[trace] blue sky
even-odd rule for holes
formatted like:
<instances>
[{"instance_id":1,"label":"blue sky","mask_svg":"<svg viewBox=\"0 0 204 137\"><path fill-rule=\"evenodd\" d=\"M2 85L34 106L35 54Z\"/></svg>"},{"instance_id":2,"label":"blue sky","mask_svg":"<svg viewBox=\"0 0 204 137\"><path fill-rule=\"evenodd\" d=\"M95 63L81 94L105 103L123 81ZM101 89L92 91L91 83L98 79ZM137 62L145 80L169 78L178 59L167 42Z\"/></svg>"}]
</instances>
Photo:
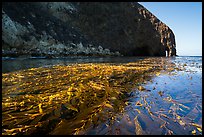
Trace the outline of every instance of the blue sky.
<instances>
[{"instance_id":1,"label":"blue sky","mask_svg":"<svg viewBox=\"0 0 204 137\"><path fill-rule=\"evenodd\" d=\"M160 20L164 23L171 28L175 35L176 41L176 43L177 55L182 56L201 56L202 54L202 2L140 2L138 3L142 5L146 8L152 13Z\"/></svg>"}]
</instances>

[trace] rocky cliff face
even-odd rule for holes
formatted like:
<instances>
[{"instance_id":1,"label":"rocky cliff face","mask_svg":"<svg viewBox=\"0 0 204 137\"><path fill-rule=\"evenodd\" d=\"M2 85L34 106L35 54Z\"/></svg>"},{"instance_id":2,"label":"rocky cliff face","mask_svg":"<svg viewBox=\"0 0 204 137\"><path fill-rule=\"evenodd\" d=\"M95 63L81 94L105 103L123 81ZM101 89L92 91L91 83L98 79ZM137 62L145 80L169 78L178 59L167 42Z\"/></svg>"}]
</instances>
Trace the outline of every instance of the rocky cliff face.
<instances>
[{"instance_id":1,"label":"rocky cliff face","mask_svg":"<svg viewBox=\"0 0 204 137\"><path fill-rule=\"evenodd\" d=\"M122 55L127 56L165 56L167 50L168 52L168 56L172 56L176 55L176 50L175 37L171 29L138 3L128 2L109 3L89 2L34 2L36 3L29 2L25 3L5 2L2 7L2 50L3 56L17 56L21 55L42 56L46 56L50 57L57 56L80 55L109 55L118 56Z\"/></svg>"}]
</instances>

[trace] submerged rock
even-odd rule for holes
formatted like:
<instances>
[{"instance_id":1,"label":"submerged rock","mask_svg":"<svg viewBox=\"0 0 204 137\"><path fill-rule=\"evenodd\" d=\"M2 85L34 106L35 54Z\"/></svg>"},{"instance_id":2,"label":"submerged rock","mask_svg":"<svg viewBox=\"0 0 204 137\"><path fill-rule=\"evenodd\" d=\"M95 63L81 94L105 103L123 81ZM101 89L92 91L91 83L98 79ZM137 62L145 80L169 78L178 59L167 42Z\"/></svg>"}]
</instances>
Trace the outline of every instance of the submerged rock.
<instances>
[{"instance_id":1,"label":"submerged rock","mask_svg":"<svg viewBox=\"0 0 204 137\"><path fill-rule=\"evenodd\" d=\"M2 44L3 56L7 56L11 54L18 55L27 54L25 55L56 56L81 55L101 55L122 56L120 55L129 56L165 56L167 50L168 56L172 56L176 55L176 50L175 37L171 29L167 25L163 23L143 6L135 2L120 2L116 3L88 2L39 2L31 3L33 2L26 3L4 2L2 8Z\"/></svg>"}]
</instances>

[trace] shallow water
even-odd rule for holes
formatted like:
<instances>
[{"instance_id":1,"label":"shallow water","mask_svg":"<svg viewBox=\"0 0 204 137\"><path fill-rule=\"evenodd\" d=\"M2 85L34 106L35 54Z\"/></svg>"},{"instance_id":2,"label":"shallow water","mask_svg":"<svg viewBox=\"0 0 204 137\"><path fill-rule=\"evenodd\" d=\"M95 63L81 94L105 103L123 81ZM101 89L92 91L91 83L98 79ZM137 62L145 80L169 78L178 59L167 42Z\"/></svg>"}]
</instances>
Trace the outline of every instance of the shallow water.
<instances>
[{"instance_id":1,"label":"shallow water","mask_svg":"<svg viewBox=\"0 0 204 137\"><path fill-rule=\"evenodd\" d=\"M202 134L202 57L174 57L170 58L151 58L147 65L153 66L152 68L156 67L155 61L156 59L158 64L163 69L154 73L146 72L149 77L140 83L132 83L132 88L128 88L129 96L119 101L115 106L108 100L104 103L97 105L96 109L84 111L84 115L77 115L75 118L66 120L61 117L55 126L49 134L105 134L109 135L116 134L125 134L136 135L140 134L145 135L161 135L170 134L181 135ZM130 58L126 60L124 58L122 62L136 62L139 60L131 60ZM97 111L102 108L97 106L106 106L107 109ZM117 57L113 62L117 64L119 60ZM22 77L23 71L18 71L19 75ZM62 67L70 64L60 64ZM7 88L4 84L4 91L5 93ZM12 129L5 129L10 133ZM132 66L136 64L130 64L127 66ZM40 117L39 120L46 119ZM6 100L5 95L2 99ZM39 71L35 74L41 74ZM113 95L111 99L115 100ZM39 121L34 119L35 123ZM71 129L68 132L67 128ZM117 82L118 78L114 80ZM41 94L40 90L39 93L34 94ZM121 106L117 107L119 103ZM143 77L142 74L139 78ZM52 69L49 73L52 73ZM60 88L63 88L62 84ZM9 85L7 89L10 89ZM7 111L3 112L7 114ZM44 118L47 115L43 115ZM45 72L49 70L48 68ZM73 120L73 125L71 124ZM37 70L41 71L42 69ZM90 121L86 119L90 119Z\"/></svg>"},{"instance_id":2,"label":"shallow water","mask_svg":"<svg viewBox=\"0 0 204 137\"><path fill-rule=\"evenodd\" d=\"M2 57L2 73L6 73L15 71L19 70L23 70L25 69L43 67L47 67L55 65L68 65L78 63L125 63L132 62L143 59L145 57L136 57L138 58L132 57L89 57L73 56L73 57L55 58L51 59L47 59L43 57L22 58L16 58Z\"/></svg>"},{"instance_id":3,"label":"shallow water","mask_svg":"<svg viewBox=\"0 0 204 137\"><path fill-rule=\"evenodd\" d=\"M132 93L133 96L127 100L128 104L125 108L125 112L117 115L116 120L110 125L106 125L111 121L108 121L93 130L88 131L87 134L128 134L132 135L136 134L149 135L167 135L171 134L176 135L188 135L195 134L199 135L202 134L202 69L202 62L201 58L193 58L189 57L185 58L179 58L172 59L172 61L176 63L176 67L185 68L181 70L177 70L170 72L162 71L158 76L147 82L141 85L146 89L142 92L137 89L133 90ZM100 129L105 128L102 130Z\"/></svg>"},{"instance_id":4,"label":"shallow water","mask_svg":"<svg viewBox=\"0 0 204 137\"><path fill-rule=\"evenodd\" d=\"M124 112L118 114L114 117L114 121L110 119L96 127L80 133L83 134L97 134L116 135L114 134L123 135L162 135L189 135L194 134L198 135L202 134L202 58L196 57L177 57L175 58L171 58L171 60L175 65L175 70L170 72L163 70L150 80L140 85L144 88L141 92L139 89L134 89L131 93L132 96L125 101L128 105L124 108Z\"/></svg>"}]
</instances>

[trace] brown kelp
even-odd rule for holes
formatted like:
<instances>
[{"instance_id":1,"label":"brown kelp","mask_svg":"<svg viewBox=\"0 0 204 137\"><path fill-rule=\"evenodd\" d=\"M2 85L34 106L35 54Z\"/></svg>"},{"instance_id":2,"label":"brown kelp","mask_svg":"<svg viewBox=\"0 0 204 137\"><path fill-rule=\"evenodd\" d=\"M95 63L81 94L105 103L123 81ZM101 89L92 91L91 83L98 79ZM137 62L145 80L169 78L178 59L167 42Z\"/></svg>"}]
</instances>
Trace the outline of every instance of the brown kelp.
<instances>
[{"instance_id":1,"label":"brown kelp","mask_svg":"<svg viewBox=\"0 0 204 137\"><path fill-rule=\"evenodd\" d=\"M119 64L107 63L98 63L74 64L66 66L60 65L49 67L34 68L8 73L2 73L2 135L9 135L44 134L79 134L84 132L91 127L94 127L110 118L112 121L116 120L115 114L119 112L123 112L124 108L127 104L125 99L130 96L130 93L133 88L138 88L142 92L147 91L139 85L146 80L150 80L152 75L159 75L159 71L164 70L172 71L174 64L167 60L162 58L148 58L136 62ZM137 102L136 105L141 106L141 102ZM136 131L140 132L139 125ZM135 122L138 122L137 118L135 118Z\"/></svg>"}]
</instances>

